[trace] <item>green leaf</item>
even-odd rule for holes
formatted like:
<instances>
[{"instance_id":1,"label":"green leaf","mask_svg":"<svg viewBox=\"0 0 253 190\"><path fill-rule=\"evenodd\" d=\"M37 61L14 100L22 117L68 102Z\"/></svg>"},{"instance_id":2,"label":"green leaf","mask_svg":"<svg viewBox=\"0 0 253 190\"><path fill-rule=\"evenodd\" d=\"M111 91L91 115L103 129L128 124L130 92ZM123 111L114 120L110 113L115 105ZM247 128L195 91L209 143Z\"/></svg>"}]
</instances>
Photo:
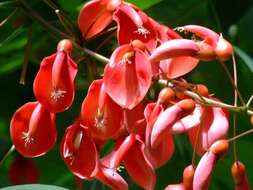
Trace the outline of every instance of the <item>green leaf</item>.
<instances>
[{"instance_id":1,"label":"green leaf","mask_svg":"<svg viewBox=\"0 0 253 190\"><path fill-rule=\"evenodd\" d=\"M253 74L253 60L248 54L238 47L234 46L235 52L244 62L249 68Z\"/></svg>"},{"instance_id":2,"label":"green leaf","mask_svg":"<svg viewBox=\"0 0 253 190\"><path fill-rule=\"evenodd\" d=\"M78 7L79 5L80 7L80 3L81 5L83 1L81 0L74 0L68 1L64 0L60 0L58 1L61 6L64 10L72 12L76 12Z\"/></svg>"},{"instance_id":3,"label":"green leaf","mask_svg":"<svg viewBox=\"0 0 253 190\"><path fill-rule=\"evenodd\" d=\"M147 9L161 2L162 1L164 0L129 0L127 1L134 4L143 10Z\"/></svg>"},{"instance_id":4,"label":"green leaf","mask_svg":"<svg viewBox=\"0 0 253 190\"><path fill-rule=\"evenodd\" d=\"M68 190L68 189L56 186L47 185L35 184L30 184L28 185L21 185L13 186L2 188L0 189L3 190Z\"/></svg>"}]
</instances>

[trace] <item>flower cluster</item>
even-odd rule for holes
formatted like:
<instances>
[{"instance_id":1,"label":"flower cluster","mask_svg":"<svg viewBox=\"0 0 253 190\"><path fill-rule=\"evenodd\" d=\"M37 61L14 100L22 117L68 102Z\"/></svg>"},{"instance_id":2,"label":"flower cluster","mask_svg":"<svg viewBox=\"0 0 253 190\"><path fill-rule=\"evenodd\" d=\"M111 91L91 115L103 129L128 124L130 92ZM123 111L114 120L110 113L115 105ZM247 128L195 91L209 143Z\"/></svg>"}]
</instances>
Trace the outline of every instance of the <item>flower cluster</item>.
<instances>
[{"instance_id":1,"label":"flower cluster","mask_svg":"<svg viewBox=\"0 0 253 190\"><path fill-rule=\"evenodd\" d=\"M120 170L124 167L133 181L144 189L151 190L155 188L156 180L155 170L168 162L173 155L175 146L172 136L176 134L187 134L195 152L202 157L198 165L190 164L184 171L182 184L168 185L165 190L203 190L208 188L212 172L216 163L229 150L229 143L226 138L229 127L228 110L220 107L206 107L181 92L186 89L190 89L197 93L201 98L205 97L218 102L221 101L210 95L206 86L190 84L180 77L188 73L198 66L200 61L208 61L216 59L223 61L230 59L233 53L233 46L219 34L203 26L189 25L177 28L177 32L166 26L159 23L148 16L137 7L131 4L118 0L92 0L84 5L80 12L78 22L84 41L98 36L113 22L117 24L117 36L118 46L113 52L108 63L104 69L103 77L92 82L81 108L80 115L71 126L67 128L61 143L60 151L62 158L69 169L77 176L82 179L97 179L113 189L128 190L128 184L120 174ZM17 110L12 118L10 131L12 140L17 151L25 157L36 157L45 154L52 148L56 141L57 131L55 125L55 114L67 110L72 104L74 97L74 81L77 71L77 64L71 59L72 44L70 40L63 40L58 44L57 53L43 59L38 73L34 81L34 92L37 102L29 102ZM236 162L231 169L238 189L250 189L247 179L245 168L242 163ZM161 90L156 100L147 99L147 95L152 85L157 84L159 80L168 80L168 85ZM108 155L101 157L100 153L104 146L109 140L113 140L114 146ZM194 34L197 38L191 39L184 39L179 32Z\"/></svg>"}]
</instances>

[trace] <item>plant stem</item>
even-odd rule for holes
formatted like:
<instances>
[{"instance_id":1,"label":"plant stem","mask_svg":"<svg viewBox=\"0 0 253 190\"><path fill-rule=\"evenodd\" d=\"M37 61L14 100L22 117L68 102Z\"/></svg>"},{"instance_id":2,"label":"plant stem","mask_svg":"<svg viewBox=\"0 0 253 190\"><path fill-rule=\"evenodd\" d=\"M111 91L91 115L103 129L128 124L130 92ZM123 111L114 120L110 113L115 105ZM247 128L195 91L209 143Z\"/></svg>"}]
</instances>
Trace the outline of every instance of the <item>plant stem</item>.
<instances>
[{"instance_id":1,"label":"plant stem","mask_svg":"<svg viewBox=\"0 0 253 190\"><path fill-rule=\"evenodd\" d=\"M246 106L235 106L228 104L216 101L212 99L204 97L201 98L200 99L199 95L193 92L179 88L180 87L174 87L175 89L192 98L199 102L201 104L206 106L210 106L226 108L227 109L234 112L242 112L246 111L248 115L253 115L253 111L249 110ZM168 81L166 80L159 80L158 82L163 85L167 86L168 85ZM201 99L203 98L203 100Z\"/></svg>"},{"instance_id":2,"label":"plant stem","mask_svg":"<svg viewBox=\"0 0 253 190\"><path fill-rule=\"evenodd\" d=\"M240 91L239 91L237 86L230 73L227 67L224 62L220 61L220 62L222 66L225 71L225 72L229 79L239 98L242 104L245 105L245 103L241 95Z\"/></svg>"},{"instance_id":3,"label":"plant stem","mask_svg":"<svg viewBox=\"0 0 253 190\"><path fill-rule=\"evenodd\" d=\"M229 139L228 138L228 142L230 142L238 139L244 136L253 132L253 129L249 129L251 130L248 130L240 134Z\"/></svg>"},{"instance_id":4,"label":"plant stem","mask_svg":"<svg viewBox=\"0 0 253 190\"><path fill-rule=\"evenodd\" d=\"M13 144L10 149L8 151L4 156L0 162L0 168L1 168L4 162L8 157L15 149L15 147Z\"/></svg>"}]
</instances>

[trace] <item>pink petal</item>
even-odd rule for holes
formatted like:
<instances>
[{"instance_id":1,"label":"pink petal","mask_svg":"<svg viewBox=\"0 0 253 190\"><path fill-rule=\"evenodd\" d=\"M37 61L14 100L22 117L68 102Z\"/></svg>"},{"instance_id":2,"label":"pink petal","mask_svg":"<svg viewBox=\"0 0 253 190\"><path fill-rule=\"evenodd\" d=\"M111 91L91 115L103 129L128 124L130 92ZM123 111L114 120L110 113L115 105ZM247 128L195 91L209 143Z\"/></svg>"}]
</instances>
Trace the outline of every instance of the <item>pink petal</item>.
<instances>
[{"instance_id":1,"label":"pink petal","mask_svg":"<svg viewBox=\"0 0 253 190\"><path fill-rule=\"evenodd\" d=\"M177 184L169 185L163 190L186 190L183 184L181 183L182 184Z\"/></svg>"},{"instance_id":2,"label":"pink petal","mask_svg":"<svg viewBox=\"0 0 253 190\"><path fill-rule=\"evenodd\" d=\"M184 30L189 31L195 34L204 40L211 45L211 46L216 47L219 37L219 35L215 32L211 30L208 28L202 26L196 25L185 25L187 26L183 26L183 28Z\"/></svg>"},{"instance_id":3,"label":"pink petal","mask_svg":"<svg viewBox=\"0 0 253 190\"><path fill-rule=\"evenodd\" d=\"M205 110L203 113L202 120L203 120L201 125L200 134L198 145L196 150L199 155L203 154L215 141L222 139L226 137L228 131L229 125L228 119L222 108L214 107L210 108L205 108ZM190 141L193 147L194 147L197 136L197 133L198 127L194 127L196 128L192 128L189 132L189 135Z\"/></svg>"},{"instance_id":4,"label":"pink petal","mask_svg":"<svg viewBox=\"0 0 253 190\"><path fill-rule=\"evenodd\" d=\"M195 108L192 114L188 115L184 117L180 120L178 121L172 126L171 131L173 134L177 134L184 133L197 126L200 124L201 115L203 114L203 107L198 104L196 104Z\"/></svg>"},{"instance_id":5,"label":"pink petal","mask_svg":"<svg viewBox=\"0 0 253 190\"><path fill-rule=\"evenodd\" d=\"M199 50L199 49L195 42L191 40L183 39L173 39L175 40L170 40L164 43L154 50L151 55L149 59L152 62L150 63L154 63L171 58L183 56L194 56Z\"/></svg>"}]
</instances>

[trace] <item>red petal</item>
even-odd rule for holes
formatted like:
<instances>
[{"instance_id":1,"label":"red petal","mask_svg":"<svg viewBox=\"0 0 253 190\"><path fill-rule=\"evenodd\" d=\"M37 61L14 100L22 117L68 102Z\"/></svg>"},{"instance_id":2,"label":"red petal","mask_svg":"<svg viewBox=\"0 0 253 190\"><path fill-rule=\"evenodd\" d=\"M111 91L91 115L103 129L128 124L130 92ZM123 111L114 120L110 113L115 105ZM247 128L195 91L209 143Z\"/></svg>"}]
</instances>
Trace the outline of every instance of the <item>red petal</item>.
<instances>
[{"instance_id":1,"label":"red petal","mask_svg":"<svg viewBox=\"0 0 253 190\"><path fill-rule=\"evenodd\" d=\"M146 122L145 117L144 119L144 114L145 104L143 103L141 103L136 106L136 107L131 110L124 110L125 112L125 117L127 125L127 128L129 132L135 133L140 135L141 136L145 136Z\"/></svg>"},{"instance_id":2,"label":"red petal","mask_svg":"<svg viewBox=\"0 0 253 190\"><path fill-rule=\"evenodd\" d=\"M121 0L92 0L85 4L81 10L79 15L78 22L79 27L85 39L88 39L93 37L99 33L103 30L111 23L112 19L113 10L109 10L112 8L116 8L121 2Z\"/></svg>"},{"instance_id":3,"label":"red petal","mask_svg":"<svg viewBox=\"0 0 253 190\"><path fill-rule=\"evenodd\" d=\"M130 134L130 135L123 140L124 139L119 139L117 142L116 146L111 153L104 157L102 160L103 165L110 168L116 169L120 164L124 158L125 155L134 144L136 139L136 135L132 134Z\"/></svg>"},{"instance_id":4,"label":"red petal","mask_svg":"<svg viewBox=\"0 0 253 190\"><path fill-rule=\"evenodd\" d=\"M133 180L139 185L143 188L147 190L151 190L154 189L156 181L156 176L154 170L154 169L147 159L145 153L144 154L145 145L141 140L137 140L139 141L136 141L135 145L130 148L127 152L124 158L124 161L126 169Z\"/></svg>"},{"instance_id":5,"label":"red petal","mask_svg":"<svg viewBox=\"0 0 253 190\"><path fill-rule=\"evenodd\" d=\"M24 105L17 110L14 114L11 121L10 128L10 132L13 144L14 144L17 151L25 157L35 157L43 155L47 153L54 145L56 141L57 136L57 132L55 127L54 114L50 113L42 107L39 111L37 108L35 117L32 117L34 120L32 121L37 123L32 130L31 134L28 133L29 129L29 123L31 122L31 117L35 109L38 106L40 106L38 102L29 102ZM36 117L37 113L39 117Z\"/></svg>"},{"instance_id":6,"label":"red petal","mask_svg":"<svg viewBox=\"0 0 253 190\"><path fill-rule=\"evenodd\" d=\"M101 88L103 84L103 80L97 80L93 81L89 88L87 95L84 101L83 101L81 114L82 120L82 122L84 126L88 126L92 133L92 136L101 140L104 140L110 138L120 130L122 124L122 120L123 114L121 107L116 104L103 90L103 88L101 92ZM97 115L99 114L103 114L101 116Z\"/></svg>"},{"instance_id":7,"label":"red petal","mask_svg":"<svg viewBox=\"0 0 253 190\"><path fill-rule=\"evenodd\" d=\"M64 111L70 107L73 101L74 97L74 79L77 72L77 66L70 57L66 53L62 52L57 53L43 59L41 63L40 69L34 81L33 87L35 96L38 101L43 105L51 112L55 113Z\"/></svg>"},{"instance_id":8,"label":"red petal","mask_svg":"<svg viewBox=\"0 0 253 190\"><path fill-rule=\"evenodd\" d=\"M155 103L151 103L147 105L144 113L148 124L147 127L146 132L146 136L145 145L146 143L145 151L149 160L153 166L154 168L158 168L168 161L170 159L174 152L174 144L172 136L168 133L165 135L163 141L155 148L151 148L150 140L151 138L151 133L153 126L153 125L157 118L163 110L162 106L159 105Z\"/></svg>"},{"instance_id":9,"label":"red petal","mask_svg":"<svg viewBox=\"0 0 253 190\"><path fill-rule=\"evenodd\" d=\"M190 72L198 65L199 61L198 59L191 57L187 56L189 57L181 56L183 57L179 57L171 59L164 60L160 62L160 67L162 71L162 74L166 74L169 79L172 79L177 78L186 74Z\"/></svg>"},{"instance_id":10,"label":"red petal","mask_svg":"<svg viewBox=\"0 0 253 190\"><path fill-rule=\"evenodd\" d=\"M61 143L60 152L63 159L68 168L77 176L82 179L92 177L96 175L98 167L98 154L97 152L95 143L94 143L92 138L89 136L87 128L83 127L82 128L78 122L65 129L67 130L66 131Z\"/></svg>"},{"instance_id":11,"label":"red petal","mask_svg":"<svg viewBox=\"0 0 253 190\"><path fill-rule=\"evenodd\" d=\"M149 50L150 51L151 51L156 47L157 43L157 34L154 26L147 16L142 12L137 10L132 7L125 4L121 4L115 13L114 12L113 19L117 22L118 28L118 41L119 45L128 44L132 41L136 39L137 39L143 42Z\"/></svg>"},{"instance_id":12,"label":"red petal","mask_svg":"<svg viewBox=\"0 0 253 190\"><path fill-rule=\"evenodd\" d=\"M115 102L120 105L124 108L131 109L141 102L146 94L151 84L152 75L151 66L146 56L143 52L138 49L134 49L129 45L124 45L116 49L112 55L110 62L106 67L104 73L104 82L106 91ZM123 57L125 54L133 51L134 55L129 60L125 61Z\"/></svg>"},{"instance_id":13,"label":"red petal","mask_svg":"<svg viewBox=\"0 0 253 190\"><path fill-rule=\"evenodd\" d=\"M111 189L116 190L128 190L128 185L122 177L117 173L115 169L105 168L107 167L100 166L100 168L96 176L96 178L102 182L103 183L109 186Z\"/></svg>"}]
</instances>

